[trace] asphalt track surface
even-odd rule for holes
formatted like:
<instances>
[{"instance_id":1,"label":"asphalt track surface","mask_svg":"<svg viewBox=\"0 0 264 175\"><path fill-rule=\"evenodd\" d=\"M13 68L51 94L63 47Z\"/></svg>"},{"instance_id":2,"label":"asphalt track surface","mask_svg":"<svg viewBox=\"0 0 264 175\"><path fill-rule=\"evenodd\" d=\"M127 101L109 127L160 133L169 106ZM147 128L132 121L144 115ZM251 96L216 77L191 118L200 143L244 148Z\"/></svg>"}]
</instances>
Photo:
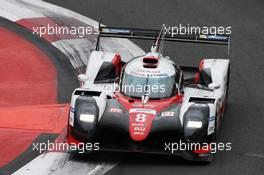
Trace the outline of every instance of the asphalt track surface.
<instances>
[{"instance_id":1,"label":"asphalt track surface","mask_svg":"<svg viewBox=\"0 0 264 175\"><path fill-rule=\"evenodd\" d=\"M130 0L121 1L113 0L91 0L87 1L79 0L47 0L50 2L77 12L96 20L100 18L103 23L110 26L125 26L145 28L154 28L158 29L163 24L177 26L181 23L185 25L189 24L195 26L232 26L231 53L230 59L232 63L231 74L231 83L230 85L231 93L229 97L227 112L223 121L220 136L220 141L232 143L232 152L218 152L213 163L208 165L202 165L188 162L178 158L147 155L121 155L122 159L120 164L108 173L113 175L122 174L140 175L157 174L232 174L263 174L264 170L264 102L264 82L264 52L263 48L264 44L264 13L263 9L264 1L260 0L246 0L242 1L236 0L221 1L201 0L181 0L167 1L145 0L138 1ZM177 63L190 64L195 65L201 57L211 57L221 54L219 50L214 48L204 49L199 46L193 48L186 45L180 45L170 45L164 52L171 56L175 54ZM146 44L142 44L143 48L146 49ZM205 52L198 52L201 50Z\"/></svg>"}]
</instances>

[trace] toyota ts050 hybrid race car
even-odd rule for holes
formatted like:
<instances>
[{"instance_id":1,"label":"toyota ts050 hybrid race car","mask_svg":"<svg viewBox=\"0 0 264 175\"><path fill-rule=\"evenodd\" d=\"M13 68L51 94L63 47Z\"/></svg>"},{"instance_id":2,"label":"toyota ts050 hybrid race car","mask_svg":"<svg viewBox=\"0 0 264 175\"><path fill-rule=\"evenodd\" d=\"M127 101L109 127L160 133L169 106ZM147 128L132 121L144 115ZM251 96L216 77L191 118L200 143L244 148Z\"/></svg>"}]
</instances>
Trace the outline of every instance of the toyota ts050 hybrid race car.
<instances>
[{"instance_id":1,"label":"toyota ts050 hybrid race car","mask_svg":"<svg viewBox=\"0 0 264 175\"><path fill-rule=\"evenodd\" d=\"M230 70L230 63L228 57L225 59L202 59L198 67L190 67L182 66L174 62L168 57L162 56L162 50L164 46L164 41L169 41L227 45L229 54L229 36L225 35L202 35L204 34L170 36L162 30L153 30L111 27L103 27L99 25L99 33L96 50L91 53L87 66L86 73L78 75L81 83L81 87L76 89L72 95L67 137L68 143L99 143L100 150L107 151L120 151L165 154L172 154L171 149L174 149L173 154L183 157L189 160L194 160L206 162L211 162L213 157L212 148L212 143L216 143L216 140L220 125L220 122L224 114L227 101ZM140 39L155 40L150 52L125 62L118 53L100 51L100 37ZM202 144L209 144L205 147L199 147L183 150L176 150L176 148L167 148L172 145L175 146L175 143L182 143L189 144L193 143Z\"/></svg>"}]
</instances>

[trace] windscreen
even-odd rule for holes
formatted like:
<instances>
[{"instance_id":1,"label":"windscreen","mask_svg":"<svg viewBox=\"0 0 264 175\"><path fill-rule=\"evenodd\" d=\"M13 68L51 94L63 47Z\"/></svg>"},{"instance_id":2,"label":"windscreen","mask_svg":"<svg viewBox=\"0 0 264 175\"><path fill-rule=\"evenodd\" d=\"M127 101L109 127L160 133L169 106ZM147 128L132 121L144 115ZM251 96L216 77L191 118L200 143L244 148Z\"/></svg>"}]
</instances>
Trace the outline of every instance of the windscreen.
<instances>
[{"instance_id":1,"label":"windscreen","mask_svg":"<svg viewBox=\"0 0 264 175\"><path fill-rule=\"evenodd\" d=\"M145 95L148 95L150 99L159 99L166 98L170 97L175 94L175 74L171 76L149 77L131 75L125 72L122 79L121 90L124 95L134 98L140 98Z\"/></svg>"}]
</instances>

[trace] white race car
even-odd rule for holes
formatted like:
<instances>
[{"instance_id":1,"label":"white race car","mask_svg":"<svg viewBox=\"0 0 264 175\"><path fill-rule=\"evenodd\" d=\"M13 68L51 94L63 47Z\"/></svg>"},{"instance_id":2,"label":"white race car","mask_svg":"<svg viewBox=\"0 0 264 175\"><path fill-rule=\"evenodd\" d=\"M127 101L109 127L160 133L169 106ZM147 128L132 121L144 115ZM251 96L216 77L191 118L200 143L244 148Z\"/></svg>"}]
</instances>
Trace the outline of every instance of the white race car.
<instances>
[{"instance_id":1,"label":"white race car","mask_svg":"<svg viewBox=\"0 0 264 175\"><path fill-rule=\"evenodd\" d=\"M166 35L163 29L161 31L155 30L138 29L107 27L100 26L97 47L90 56L87 67L86 73L78 76L81 83L81 87L76 89L72 95L69 119L67 139L69 143L99 143L100 150L119 151L166 154L175 154L190 160L195 160L207 162L211 162L213 157L213 153L221 120L224 114L229 90L230 63L229 59L202 59L198 67L188 67L179 65L161 54L164 46L163 41L188 42L194 43L217 44L227 45L229 49L229 36L223 35L204 35L200 34L184 36L177 35L173 37ZM100 51L100 37L144 39L151 39L155 40L150 52L134 58L127 62L123 62L119 54L115 53ZM184 150L179 150L179 144L190 145Z\"/></svg>"}]
</instances>

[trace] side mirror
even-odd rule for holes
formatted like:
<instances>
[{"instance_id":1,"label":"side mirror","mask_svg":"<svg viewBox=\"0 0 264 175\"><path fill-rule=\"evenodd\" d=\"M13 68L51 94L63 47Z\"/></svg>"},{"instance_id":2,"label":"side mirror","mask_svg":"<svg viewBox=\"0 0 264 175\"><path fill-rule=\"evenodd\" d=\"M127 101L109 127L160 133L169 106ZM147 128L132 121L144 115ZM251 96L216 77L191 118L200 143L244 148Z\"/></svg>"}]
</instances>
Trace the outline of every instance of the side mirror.
<instances>
[{"instance_id":1,"label":"side mirror","mask_svg":"<svg viewBox=\"0 0 264 175\"><path fill-rule=\"evenodd\" d=\"M85 82L88 78L85 74L79 74L78 77L79 82L80 80L81 86L83 86Z\"/></svg>"},{"instance_id":2,"label":"side mirror","mask_svg":"<svg viewBox=\"0 0 264 175\"><path fill-rule=\"evenodd\" d=\"M216 83L210 83L208 86L208 88L212 90L219 89L220 88L220 84Z\"/></svg>"}]
</instances>

